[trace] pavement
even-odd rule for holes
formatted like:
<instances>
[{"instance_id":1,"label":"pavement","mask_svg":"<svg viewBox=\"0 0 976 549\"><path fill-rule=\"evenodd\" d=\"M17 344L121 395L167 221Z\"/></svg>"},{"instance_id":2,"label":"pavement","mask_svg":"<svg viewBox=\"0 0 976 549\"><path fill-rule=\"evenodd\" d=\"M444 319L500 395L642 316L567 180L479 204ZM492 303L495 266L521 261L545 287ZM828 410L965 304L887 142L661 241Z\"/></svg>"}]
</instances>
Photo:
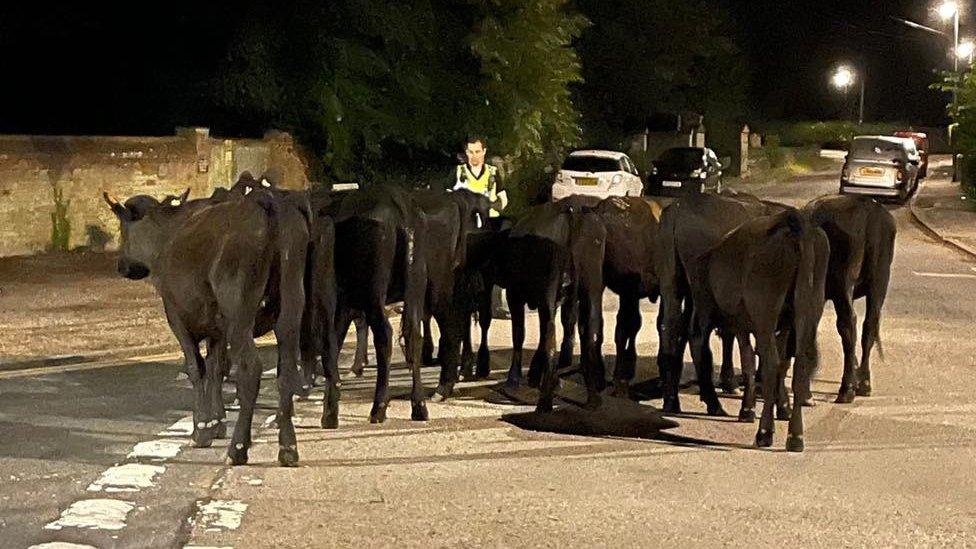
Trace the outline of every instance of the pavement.
<instances>
[{"instance_id":1,"label":"pavement","mask_svg":"<svg viewBox=\"0 0 976 549\"><path fill-rule=\"evenodd\" d=\"M925 183L911 200L910 209L914 218L940 240L976 258L976 200L962 191L958 182L952 182L944 173L942 176L933 178Z\"/></svg>"},{"instance_id":2,"label":"pavement","mask_svg":"<svg viewBox=\"0 0 976 549\"><path fill-rule=\"evenodd\" d=\"M822 364L814 383L815 407L804 410L807 451L798 455L784 452L785 425L779 422L772 450L752 448L756 425L705 416L694 394L684 394L677 426L649 439L599 434L557 434L517 428L504 417L533 407L501 400L491 387L503 379L510 354L510 322L492 323L492 380L459 384L459 397L430 405L430 422L409 421L408 376L397 349L388 422L378 425L367 423L374 369L357 379L348 373L352 347L342 354L343 394L339 430L319 429L320 393L296 406L301 467L287 469L276 466L276 432L268 425L256 430L250 466L228 467L222 464L223 448L189 448L185 430L191 396L186 383L175 379L178 360L124 364L64 372L28 371L0 381L0 547L9 547L135 547L489 547L641 546L962 547L976 545L976 478L971 473L976 453L976 404L969 381L976 375L976 341L970 335L976 312L976 260L944 246L941 239L919 224L912 211L927 194L950 185L938 176L926 181L912 206L888 205L899 225L892 281L882 323L885 357L874 354L874 396L846 405L833 404L843 360L830 305L818 330ZM791 179L748 191L799 205L817 196L836 192L836 176ZM639 380L654 375L656 304L642 303L643 328L637 345ZM273 413L274 390L265 383L256 427ZM604 303L606 334L613 334L616 300L608 293ZM536 344L535 316L529 315L526 348ZM722 399L727 412L738 411L737 396ZM614 351L611 336L603 348L612 369ZM438 371L424 368L425 383L432 387ZM273 365L273 356L265 351L264 364Z\"/></svg>"}]
</instances>

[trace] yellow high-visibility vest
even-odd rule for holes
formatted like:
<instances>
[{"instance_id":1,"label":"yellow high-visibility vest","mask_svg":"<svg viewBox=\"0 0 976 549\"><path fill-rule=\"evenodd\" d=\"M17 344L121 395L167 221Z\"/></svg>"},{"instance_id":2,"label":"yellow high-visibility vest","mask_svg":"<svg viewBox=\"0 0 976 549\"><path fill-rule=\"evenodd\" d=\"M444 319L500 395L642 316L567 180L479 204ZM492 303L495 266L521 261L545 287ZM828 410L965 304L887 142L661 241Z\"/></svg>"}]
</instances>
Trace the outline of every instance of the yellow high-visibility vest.
<instances>
[{"instance_id":1,"label":"yellow high-visibility vest","mask_svg":"<svg viewBox=\"0 0 976 549\"><path fill-rule=\"evenodd\" d=\"M493 202L497 199L497 169L495 166L484 164L480 174L476 176L466 163L457 165L456 173L457 185L455 188L465 188L469 190L483 195ZM491 209L489 213L490 217L496 217L500 215L495 209Z\"/></svg>"}]
</instances>

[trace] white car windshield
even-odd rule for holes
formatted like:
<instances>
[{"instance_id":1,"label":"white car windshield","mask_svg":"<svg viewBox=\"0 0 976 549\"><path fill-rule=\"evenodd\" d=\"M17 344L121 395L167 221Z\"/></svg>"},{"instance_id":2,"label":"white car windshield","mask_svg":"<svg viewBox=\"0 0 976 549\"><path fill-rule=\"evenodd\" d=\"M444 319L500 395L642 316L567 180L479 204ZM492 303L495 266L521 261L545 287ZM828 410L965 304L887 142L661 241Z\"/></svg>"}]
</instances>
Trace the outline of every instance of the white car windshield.
<instances>
[{"instance_id":1,"label":"white car windshield","mask_svg":"<svg viewBox=\"0 0 976 549\"><path fill-rule=\"evenodd\" d=\"M616 159L603 157L575 155L566 158L562 166L563 170L582 172L614 172L622 170L620 164Z\"/></svg>"}]
</instances>

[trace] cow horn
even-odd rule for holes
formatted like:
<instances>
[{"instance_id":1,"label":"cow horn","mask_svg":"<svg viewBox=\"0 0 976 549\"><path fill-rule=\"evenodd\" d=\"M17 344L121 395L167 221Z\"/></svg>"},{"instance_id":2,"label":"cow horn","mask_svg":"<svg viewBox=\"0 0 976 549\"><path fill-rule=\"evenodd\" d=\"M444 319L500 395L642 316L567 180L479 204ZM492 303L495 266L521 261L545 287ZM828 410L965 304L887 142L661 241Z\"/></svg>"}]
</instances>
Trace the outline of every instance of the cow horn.
<instances>
[{"instance_id":1,"label":"cow horn","mask_svg":"<svg viewBox=\"0 0 976 549\"><path fill-rule=\"evenodd\" d=\"M110 194L106 191L104 191L103 196L106 202L112 207L118 206L121 203L114 196Z\"/></svg>"}]
</instances>

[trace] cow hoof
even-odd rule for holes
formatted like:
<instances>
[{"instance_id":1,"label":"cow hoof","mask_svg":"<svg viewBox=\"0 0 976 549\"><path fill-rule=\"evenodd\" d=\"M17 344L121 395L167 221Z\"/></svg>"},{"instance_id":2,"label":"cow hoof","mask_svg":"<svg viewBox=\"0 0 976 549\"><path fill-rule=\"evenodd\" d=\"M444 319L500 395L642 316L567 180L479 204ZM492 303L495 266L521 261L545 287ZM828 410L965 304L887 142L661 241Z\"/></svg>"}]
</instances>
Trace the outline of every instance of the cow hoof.
<instances>
[{"instance_id":1,"label":"cow hoof","mask_svg":"<svg viewBox=\"0 0 976 549\"><path fill-rule=\"evenodd\" d=\"M804 442L802 437L791 434L787 436L786 445L786 450L789 452L804 452Z\"/></svg>"},{"instance_id":2,"label":"cow hoof","mask_svg":"<svg viewBox=\"0 0 976 549\"><path fill-rule=\"evenodd\" d=\"M339 420L337 415L333 414L324 414L321 419L321 427L324 429L337 429L339 425Z\"/></svg>"},{"instance_id":3,"label":"cow hoof","mask_svg":"<svg viewBox=\"0 0 976 549\"><path fill-rule=\"evenodd\" d=\"M536 412L541 413L547 413L552 412L553 408L553 403L550 401L540 401L537 405Z\"/></svg>"},{"instance_id":4,"label":"cow hoof","mask_svg":"<svg viewBox=\"0 0 976 549\"><path fill-rule=\"evenodd\" d=\"M370 414L370 423L381 423L385 422L386 418L386 407L387 406L383 405L379 407L374 406L374 407Z\"/></svg>"},{"instance_id":5,"label":"cow hoof","mask_svg":"<svg viewBox=\"0 0 976 549\"><path fill-rule=\"evenodd\" d=\"M756 419L756 415L755 410L743 410L745 409L739 411L738 420L740 422L749 423L753 423Z\"/></svg>"},{"instance_id":6,"label":"cow hoof","mask_svg":"<svg viewBox=\"0 0 976 549\"><path fill-rule=\"evenodd\" d=\"M430 400L433 402L438 403L445 401L447 397L446 397L438 392L434 391L436 392L431 396Z\"/></svg>"},{"instance_id":7,"label":"cow hoof","mask_svg":"<svg viewBox=\"0 0 976 549\"><path fill-rule=\"evenodd\" d=\"M351 371L355 377L362 377L364 373L365 365L359 362L355 362L351 367Z\"/></svg>"},{"instance_id":8,"label":"cow hoof","mask_svg":"<svg viewBox=\"0 0 976 549\"><path fill-rule=\"evenodd\" d=\"M671 399L665 398L662 409L665 413L674 414L681 414L681 409L680 402L677 398Z\"/></svg>"},{"instance_id":9,"label":"cow hoof","mask_svg":"<svg viewBox=\"0 0 976 549\"><path fill-rule=\"evenodd\" d=\"M207 428L202 428L204 429L196 428L191 435L191 442L194 448L204 448L211 447L214 437L213 429Z\"/></svg>"},{"instance_id":10,"label":"cow hoof","mask_svg":"<svg viewBox=\"0 0 976 549\"><path fill-rule=\"evenodd\" d=\"M278 461L282 467L298 467L299 457L297 448L293 446L279 446Z\"/></svg>"},{"instance_id":11,"label":"cow hoof","mask_svg":"<svg viewBox=\"0 0 976 549\"><path fill-rule=\"evenodd\" d=\"M237 466L246 465L248 461L248 453L247 449L243 447L239 448L232 446L228 451L227 460L227 464Z\"/></svg>"},{"instance_id":12,"label":"cow hoof","mask_svg":"<svg viewBox=\"0 0 976 549\"><path fill-rule=\"evenodd\" d=\"M844 404L853 403L855 396L855 391L851 390L842 391L837 394L838 395L834 403L840 404Z\"/></svg>"},{"instance_id":13,"label":"cow hoof","mask_svg":"<svg viewBox=\"0 0 976 549\"><path fill-rule=\"evenodd\" d=\"M720 381L720 387L723 393L730 395L735 395L739 394L739 389L737 384L734 379L724 379Z\"/></svg>"},{"instance_id":14,"label":"cow hoof","mask_svg":"<svg viewBox=\"0 0 976 549\"><path fill-rule=\"evenodd\" d=\"M776 406L776 420L785 421L789 420L791 415L791 410L789 406Z\"/></svg>"},{"instance_id":15,"label":"cow hoof","mask_svg":"<svg viewBox=\"0 0 976 549\"><path fill-rule=\"evenodd\" d=\"M471 381L475 379L473 370L469 369L466 370L462 369L459 373L459 377L461 381Z\"/></svg>"},{"instance_id":16,"label":"cow hoof","mask_svg":"<svg viewBox=\"0 0 976 549\"><path fill-rule=\"evenodd\" d=\"M421 403L412 405L411 420L416 421L429 421L429 415L425 403L421 402Z\"/></svg>"},{"instance_id":17,"label":"cow hoof","mask_svg":"<svg viewBox=\"0 0 976 549\"><path fill-rule=\"evenodd\" d=\"M863 380L857 385L856 392L857 396L867 397L871 396L872 392L871 383L869 380Z\"/></svg>"},{"instance_id":18,"label":"cow hoof","mask_svg":"<svg viewBox=\"0 0 976 549\"><path fill-rule=\"evenodd\" d=\"M806 407L816 407L816 403L812 396L808 396L808 397L802 399L802 400L798 399L801 406Z\"/></svg>"},{"instance_id":19,"label":"cow hoof","mask_svg":"<svg viewBox=\"0 0 976 549\"><path fill-rule=\"evenodd\" d=\"M772 446L773 440L773 432L760 429L757 434L755 441L755 445L760 448L764 448Z\"/></svg>"},{"instance_id":20,"label":"cow hoof","mask_svg":"<svg viewBox=\"0 0 976 549\"><path fill-rule=\"evenodd\" d=\"M491 375L490 369L487 368L483 369L479 366L475 373L475 380L481 380L488 379Z\"/></svg>"},{"instance_id":21,"label":"cow hoof","mask_svg":"<svg viewBox=\"0 0 976 549\"><path fill-rule=\"evenodd\" d=\"M227 438L227 427L226 420L219 420L218 424L214 429L214 438L219 439L223 439Z\"/></svg>"},{"instance_id":22,"label":"cow hoof","mask_svg":"<svg viewBox=\"0 0 976 549\"><path fill-rule=\"evenodd\" d=\"M715 416L724 417L728 416L728 413L724 411L720 403L716 402L707 405L707 414L710 416Z\"/></svg>"}]
</instances>

